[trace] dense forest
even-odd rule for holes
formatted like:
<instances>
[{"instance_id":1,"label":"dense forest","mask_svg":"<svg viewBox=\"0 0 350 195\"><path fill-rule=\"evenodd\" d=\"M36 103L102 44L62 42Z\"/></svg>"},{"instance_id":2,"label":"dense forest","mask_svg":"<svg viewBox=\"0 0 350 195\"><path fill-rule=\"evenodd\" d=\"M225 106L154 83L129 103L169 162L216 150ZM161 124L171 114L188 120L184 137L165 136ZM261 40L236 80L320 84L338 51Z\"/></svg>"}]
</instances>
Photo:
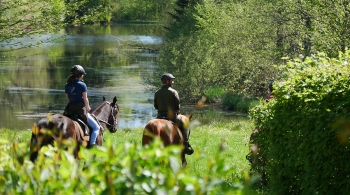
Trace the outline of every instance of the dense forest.
<instances>
[{"instance_id":1,"label":"dense forest","mask_svg":"<svg viewBox=\"0 0 350 195\"><path fill-rule=\"evenodd\" d=\"M183 99L188 101L197 100L204 96L210 101L222 100L228 94L246 97L263 97L267 92L267 86L270 80L277 79L286 71L280 65L284 64L291 59L298 59L302 61L308 56L314 55L320 52L324 52L330 57L336 57L339 51L347 50L350 35L347 31L350 24L350 1L331 1L317 0L313 1L285 0L274 1L258 0L233 1L229 0L101 0L36 0L29 2L21 0L2 1L0 8L0 43L9 42L14 38L58 30L64 26L69 25L107 24L117 22L156 22L163 26L163 30L160 35L164 43L156 49L159 53L159 65L154 74L148 76L147 83L157 87L159 83L159 75L165 72L170 72L177 77L176 87ZM23 47L29 47L34 45L23 45ZM49 39L45 41L55 41Z\"/></svg>"}]
</instances>

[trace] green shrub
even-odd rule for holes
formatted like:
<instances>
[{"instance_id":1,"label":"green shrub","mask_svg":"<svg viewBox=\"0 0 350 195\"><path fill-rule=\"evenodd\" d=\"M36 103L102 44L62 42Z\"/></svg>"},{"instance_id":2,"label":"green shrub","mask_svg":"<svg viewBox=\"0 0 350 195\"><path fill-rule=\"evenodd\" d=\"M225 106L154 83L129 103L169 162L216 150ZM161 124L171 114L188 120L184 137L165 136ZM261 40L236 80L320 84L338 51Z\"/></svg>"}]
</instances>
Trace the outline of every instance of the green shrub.
<instances>
[{"instance_id":1,"label":"green shrub","mask_svg":"<svg viewBox=\"0 0 350 195\"><path fill-rule=\"evenodd\" d=\"M251 145L252 153L248 157L252 163L252 171L261 175L263 179L261 184L266 186L270 194L348 194L350 190L350 165L350 146L349 142L350 128L350 93L349 66L350 50L343 54L341 53L337 59L331 59L322 54L308 58L304 61L296 60L289 62L284 68L285 76L275 82L274 99L267 103L263 103L251 110L250 114L254 121L256 129L251 136Z\"/></svg>"},{"instance_id":2,"label":"green shrub","mask_svg":"<svg viewBox=\"0 0 350 195\"><path fill-rule=\"evenodd\" d=\"M28 144L20 143L16 143L11 144L6 140L0 140L0 194L123 194L214 194L249 193L239 181L232 181L234 185L230 184L223 180L212 175L224 175L232 169L226 165L225 161L221 158L219 153L213 156L208 163L208 174L204 174L200 176L191 176L188 172L188 168L181 168L179 155L181 147L175 146L164 148L159 140L155 140L149 147L143 147L136 143L125 142L125 144L117 146L108 139L105 147L101 147L88 150L84 148L81 148L79 161L73 158L71 147L74 143L70 141L60 145L44 147L40 150L38 158L35 164L28 160L28 153L22 152L26 147L28 151ZM68 151L61 148L67 148L68 145Z\"/></svg>"},{"instance_id":3,"label":"green shrub","mask_svg":"<svg viewBox=\"0 0 350 195\"><path fill-rule=\"evenodd\" d=\"M244 113L248 113L249 109L259 104L259 100L255 98L250 98L235 94L231 92L229 92L222 95L222 106L226 109L233 111L243 112Z\"/></svg>"},{"instance_id":4,"label":"green shrub","mask_svg":"<svg viewBox=\"0 0 350 195\"><path fill-rule=\"evenodd\" d=\"M207 99L208 102L215 102L220 99L221 99L222 95L225 93L223 88L219 87L209 87L205 90L204 91L204 95Z\"/></svg>"}]
</instances>

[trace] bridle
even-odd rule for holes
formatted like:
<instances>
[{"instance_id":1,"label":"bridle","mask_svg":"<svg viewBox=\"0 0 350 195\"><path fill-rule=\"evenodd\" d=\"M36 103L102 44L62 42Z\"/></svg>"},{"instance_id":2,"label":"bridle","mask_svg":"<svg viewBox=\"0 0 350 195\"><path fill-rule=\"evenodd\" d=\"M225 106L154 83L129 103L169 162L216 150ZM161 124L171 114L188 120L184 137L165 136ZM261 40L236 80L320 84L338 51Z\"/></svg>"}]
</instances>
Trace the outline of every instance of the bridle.
<instances>
[{"instance_id":1,"label":"bridle","mask_svg":"<svg viewBox=\"0 0 350 195\"><path fill-rule=\"evenodd\" d=\"M104 120L101 119L96 116L94 117L99 121L97 122L101 122L105 124L106 124L106 125L108 129L112 128L112 132L113 130L114 132L117 125L117 123L113 124L113 125ZM110 105L111 109L108 119L112 118L114 123L116 121L116 117L115 117L113 112L114 112L115 107L116 109L116 104L115 102L114 106L109 102L105 102ZM119 109L117 109L118 111L119 113Z\"/></svg>"}]
</instances>

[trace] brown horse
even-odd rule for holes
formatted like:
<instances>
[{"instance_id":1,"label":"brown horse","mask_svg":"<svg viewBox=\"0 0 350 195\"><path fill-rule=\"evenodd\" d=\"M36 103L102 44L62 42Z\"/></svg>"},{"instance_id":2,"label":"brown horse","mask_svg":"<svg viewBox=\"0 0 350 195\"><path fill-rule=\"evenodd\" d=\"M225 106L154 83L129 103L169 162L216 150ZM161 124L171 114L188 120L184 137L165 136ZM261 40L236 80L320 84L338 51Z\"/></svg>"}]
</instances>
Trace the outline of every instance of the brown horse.
<instances>
[{"instance_id":1,"label":"brown horse","mask_svg":"<svg viewBox=\"0 0 350 195\"><path fill-rule=\"evenodd\" d=\"M47 118L43 118L33 125L32 130L32 134L30 146L30 159L33 163L38 156L38 152L42 146L49 145L49 144L53 145L53 142L71 138L77 141L77 146L74 150L74 154L77 159L80 146L82 145L86 147L90 136L85 136L82 129L78 123L67 117L60 114L49 114ZM97 145L102 146L104 129L105 131L106 127L111 133L115 133L117 130L117 125L119 117L119 107L117 103L117 99L115 96L112 102L106 101L103 96L103 101L91 114L100 125L100 130L96 142Z\"/></svg>"},{"instance_id":2,"label":"brown horse","mask_svg":"<svg viewBox=\"0 0 350 195\"><path fill-rule=\"evenodd\" d=\"M156 136L160 138L165 146L172 145L179 145L183 147L183 144L184 140L181 131L172 121L165 119L151 119L146 125L144 129L142 140L142 144L143 146L149 144L153 139ZM189 126L190 121L192 117L192 115L188 117L184 115L178 115L178 118L181 119L184 128L187 129ZM182 166L184 167L188 164L187 163L184 150L182 150L181 155ZM187 130L190 131L190 129Z\"/></svg>"}]
</instances>

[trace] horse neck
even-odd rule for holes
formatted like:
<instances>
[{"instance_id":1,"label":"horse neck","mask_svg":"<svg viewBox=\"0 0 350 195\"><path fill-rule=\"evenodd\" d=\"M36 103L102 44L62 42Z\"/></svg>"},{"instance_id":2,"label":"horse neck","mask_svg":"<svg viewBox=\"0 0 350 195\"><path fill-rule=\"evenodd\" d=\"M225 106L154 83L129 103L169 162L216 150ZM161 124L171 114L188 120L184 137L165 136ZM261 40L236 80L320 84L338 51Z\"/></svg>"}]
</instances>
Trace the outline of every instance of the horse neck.
<instances>
[{"instance_id":1,"label":"horse neck","mask_svg":"<svg viewBox=\"0 0 350 195\"><path fill-rule=\"evenodd\" d=\"M104 102L93 111L92 112L93 116L94 114L96 118L107 122L108 121L109 113L110 115L110 110L109 106L111 106L106 102ZM104 123L100 123L100 125L104 128L106 128L106 124Z\"/></svg>"}]
</instances>

